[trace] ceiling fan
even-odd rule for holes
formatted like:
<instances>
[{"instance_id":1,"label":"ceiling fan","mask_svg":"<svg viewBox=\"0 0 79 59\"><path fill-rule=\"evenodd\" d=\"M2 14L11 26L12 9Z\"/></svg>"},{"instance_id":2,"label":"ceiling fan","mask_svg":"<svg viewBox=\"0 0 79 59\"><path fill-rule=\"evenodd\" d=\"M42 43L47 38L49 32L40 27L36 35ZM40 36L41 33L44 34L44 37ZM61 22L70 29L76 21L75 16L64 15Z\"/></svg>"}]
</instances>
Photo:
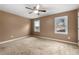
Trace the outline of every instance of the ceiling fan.
<instances>
[{"instance_id":1,"label":"ceiling fan","mask_svg":"<svg viewBox=\"0 0 79 59\"><path fill-rule=\"evenodd\" d=\"M38 9L40 8L40 5L38 4L32 8L26 7L25 8L33 11L29 12L29 14L30 14L34 13L39 15L39 12L46 12L46 10L42 10Z\"/></svg>"}]
</instances>

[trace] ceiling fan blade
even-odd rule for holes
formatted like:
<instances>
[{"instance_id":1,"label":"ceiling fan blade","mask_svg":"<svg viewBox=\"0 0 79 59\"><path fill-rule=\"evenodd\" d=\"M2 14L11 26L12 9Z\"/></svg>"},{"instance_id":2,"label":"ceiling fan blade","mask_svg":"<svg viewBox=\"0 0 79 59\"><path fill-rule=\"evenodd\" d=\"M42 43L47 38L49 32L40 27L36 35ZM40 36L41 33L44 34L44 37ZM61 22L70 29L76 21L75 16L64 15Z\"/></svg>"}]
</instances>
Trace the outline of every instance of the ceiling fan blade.
<instances>
[{"instance_id":1,"label":"ceiling fan blade","mask_svg":"<svg viewBox=\"0 0 79 59\"><path fill-rule=\"evenodd\" d=\"M34 12L29 12L29 14L33 13Z\"/></svg>"},{"instance_id":2,"label":"ceiling fan blade","mask_svg":"<svg viewBox=\"0 0 79 59\"><path fill-rule=\"evenodd\" d=\"M37 10L40 12L46 12L46 10Z\"/></svg>"},{"instance_id":3,"label":"ceiling fan blade","mask_svg":"<svg viewBox=\"0 0 79 59\"><path fill-rule=\"evenodd\" d=\"M37 13L38 17L40 14L41 13Z\"/></svg>"},{"instance_id":4,"label":"ceiling fan blade","mask_svg":"<svg viewBox=\"0 0 79 59\"><path fill-rule=\"evenodd\" d=\"M37 3L36 9L39 9L40 7L39 3L38 5Z\"/></svg>"},{"instance_id":5,"label":"ceiling fan blade","mask_svg":"<svg viewBox=\"0 0 79 59\"><path fill-rule=\"evenodd\" d=\"M26 7L24 7L28 9L33 10L32 8Z\"/></svg>"}]
</instances>

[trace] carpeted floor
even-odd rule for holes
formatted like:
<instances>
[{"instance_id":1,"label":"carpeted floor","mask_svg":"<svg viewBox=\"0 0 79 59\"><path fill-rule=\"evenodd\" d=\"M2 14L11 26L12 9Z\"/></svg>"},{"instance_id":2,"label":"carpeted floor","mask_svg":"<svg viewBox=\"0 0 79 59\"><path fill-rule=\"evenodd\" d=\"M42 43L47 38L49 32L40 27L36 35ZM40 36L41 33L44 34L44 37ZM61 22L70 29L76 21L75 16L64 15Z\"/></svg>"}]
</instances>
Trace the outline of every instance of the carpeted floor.
<instances>
[{"instance_id":1,"label":"carpeted floor","mask_svg":"<svg viewBox=\"0 0 79 59\"><path fill-rule=\"evenodd\" d=\"M0 55L65 55L63 54L68 55L72 55L79 54L79 47L75 45L64 43L54 41L50 40L41 39L33 37L29 37L27 38L23 38L18 40L3 44L0 44Z\"/></svg>"}]
</instances>

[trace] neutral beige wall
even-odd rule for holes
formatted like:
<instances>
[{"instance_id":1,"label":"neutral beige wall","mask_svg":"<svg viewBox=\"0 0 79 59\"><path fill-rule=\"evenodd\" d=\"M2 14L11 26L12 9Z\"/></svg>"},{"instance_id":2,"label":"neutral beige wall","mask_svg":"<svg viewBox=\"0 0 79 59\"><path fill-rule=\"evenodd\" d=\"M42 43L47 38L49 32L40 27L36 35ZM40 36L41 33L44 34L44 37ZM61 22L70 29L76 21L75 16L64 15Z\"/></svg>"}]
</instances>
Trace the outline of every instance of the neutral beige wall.
<instances>
[{"instance_id":1,"label":"neutral beige wall","mask_svg":"<svg viewBox=\"0 0 79 59\"><path fill-rule=\"evenodd\" d=\"M15 15L11 14L6 12L0 11L0 41L4 41L14 38L19 37L26 36L30 34L30 30L31 24L30 20L26 18Z\"/></svg>"},{"instance_id":2,"label":"neutral beige wall","mask_svg":"<svg viewBox=\"0 0 79 59\"><path fill-rule=\"evenodd\" d=\"M77 42L78 41L77 36L78 36L77 33L78 33L77 30L77 18L78 18L77 14L77 10L72 10L74 11L70 11L56 14L48 16L42 17L40 18L41 24L41 32L39 33L35 33L33 30L33 26L32 29L32 35L37 35L41 36L54 38L58 39L63 40L74 42ZM54 19L55 17L59 17L60 16L68 16L68 25L69 23L68 27L68 31L69 31L68 35L59 34L55 34L54 31L54 25L55 27L54 23ZM33 25L33 19L32 21L32 27ZM70 39L67 38L70 37Z\"/></svg>"}]
</instances>

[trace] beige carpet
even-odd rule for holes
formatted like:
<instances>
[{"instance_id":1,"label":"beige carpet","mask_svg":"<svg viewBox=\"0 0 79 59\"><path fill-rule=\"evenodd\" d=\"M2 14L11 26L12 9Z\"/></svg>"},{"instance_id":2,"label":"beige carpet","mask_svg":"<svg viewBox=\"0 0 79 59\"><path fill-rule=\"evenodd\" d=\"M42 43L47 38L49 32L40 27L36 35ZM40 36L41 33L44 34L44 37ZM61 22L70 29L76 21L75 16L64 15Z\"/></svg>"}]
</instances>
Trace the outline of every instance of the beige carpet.
<instances>
[{"instance_id":1,"label":"beige carpet","mask_svg":"<svg viewBox=\"0 0 79 59\"><path fill-rule=\"evenodd\" d=\"M0 44L0 54L3 55L61 55L65 54L66 55L70 55L71 53L71 55L75 54L73 55L78 54L79 54L79 47L75 45L68 44L54 41L51 40L41 39L33 37L28 37L30 38L25 38L21 39L11 42L3 44Z\"/></svg>"}]
</instances>

